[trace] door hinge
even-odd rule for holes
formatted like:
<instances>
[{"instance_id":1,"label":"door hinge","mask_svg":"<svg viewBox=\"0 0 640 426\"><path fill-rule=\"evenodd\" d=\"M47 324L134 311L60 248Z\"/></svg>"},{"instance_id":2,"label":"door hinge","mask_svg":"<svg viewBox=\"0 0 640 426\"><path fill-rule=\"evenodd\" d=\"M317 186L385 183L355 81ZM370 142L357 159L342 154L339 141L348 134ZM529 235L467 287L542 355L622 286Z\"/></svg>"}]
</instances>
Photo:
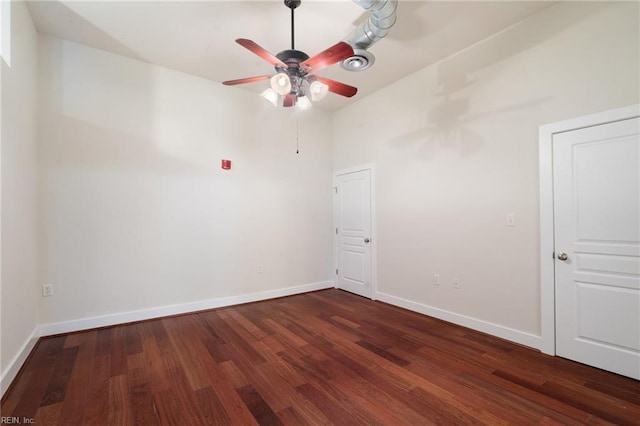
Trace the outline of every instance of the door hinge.
<instances>
[{"instance_id":1,"label":"door hinge","mask_svg":"<svg viewBox=\"0 0 640 426\"><path fill-rule=\"evenodd\" d=\"M336 271L336 275L338 275L338 269L334 270Z\"/></svg>"},{"instance_id":2,"label":"door hinge","mask_svg":"<svg viewBox=\"0 0 640 426\"><path fill-rule=\"evenodd\" d=\"M338 228L336 228L335 230L336 236L338 233Z\"/></svg>"}]
</instances>

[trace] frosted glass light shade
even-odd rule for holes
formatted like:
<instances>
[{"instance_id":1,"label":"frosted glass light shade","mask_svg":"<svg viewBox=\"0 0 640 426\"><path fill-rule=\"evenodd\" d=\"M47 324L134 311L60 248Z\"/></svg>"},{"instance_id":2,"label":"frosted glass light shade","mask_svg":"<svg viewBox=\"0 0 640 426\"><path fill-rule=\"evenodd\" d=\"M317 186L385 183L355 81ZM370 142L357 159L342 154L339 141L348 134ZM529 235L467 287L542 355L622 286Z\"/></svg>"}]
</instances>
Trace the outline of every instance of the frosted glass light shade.
<instances>
[{"instance_id":1,"label":"frosted glass light shade","mask_svg":"<svg viewBox=\"0 0 640 426\"><path fill-rule=\"evenodd\" d=\"M291 82L288 75L285 73L279 73L270 78L271 87L276 93L280 95L284 95L288 94L291 90Z\"/></svg>"},{"instance_id":2,"label":"frosted glass light shade","mask_svg":"<svg viewBox=\"0 0 640 426\"><path fill-rule=\"evenodd\" d=\"M327 95L328 91L328 86L320 81L314 81L309 85L309 90L311 94L311 99L314 101L318 101L322 99Z\"/></svg>"},{"instance_id":3,"label":"frosted glass light shade","mask_svg":"<svg viewBox=\"0 0 640 426\"><path fill-rule=\"evenodd\" d=\"M268 101L273 104L274 108L276 105L277 107L278 95L272 88L268 88L262 92L261 96Z\"/></svg>"},{"instance_id":4,"label":"frosted glass light shade","mask_svg":"<svg viewBox=\"0 0 640 426\"><path fill-rule=\"evenodd\" d=\"M312 107L312 103L311 102L307 96L302 96L297 99L297 103L296 105L298 109L304 110L308 109Z\"/></svg>"}]
</instances>

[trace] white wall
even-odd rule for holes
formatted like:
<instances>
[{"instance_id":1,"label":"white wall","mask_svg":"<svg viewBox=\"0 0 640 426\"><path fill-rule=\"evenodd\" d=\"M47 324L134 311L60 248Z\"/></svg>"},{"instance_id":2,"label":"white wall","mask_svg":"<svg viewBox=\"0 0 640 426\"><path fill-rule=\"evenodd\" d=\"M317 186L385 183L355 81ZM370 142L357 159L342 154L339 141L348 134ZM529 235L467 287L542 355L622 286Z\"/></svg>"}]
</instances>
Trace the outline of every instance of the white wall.
<instances>
[{"instance_id":1,"label":"white wall","mask_svg":"<svg viewBox=\"0 0 640 426\"><path fill-rule=\"evenodd\" d=\"M38 197L37 177L37 35L26 6L23 2L14 1L11 8L11 68L1 59L1 122L1 193L2 199L1 222L2 235L1 252L1 328L0 369L2 376L0 387L2 393L25 358L15 359L27 355L38 321L38 281L37 277L38 265L37 255L38 249L37 201Z\"/></svg>"},{"instance_id":2,"label":"white wall","mask_svg":"<svg viewBox=\"0 0 640 426\"><path fill-rule=\"evenodd\" d=\"M435 65L426 68L334 114L334 170L365 163L376 163L377 177L378 261L378 291L396 301L406 300L425 311L438 310L469 323L468 317L535 336L540 335L540 295L538 249L538 125L639 102L639 3L582 3L566 2L550 8ZM505 227L506 213L515 213L516 227ZM463 282L460 291L451 287L454 276ZM441 286L432 286L433 274L440 274Z\"/></svg>"},{"instance_id":3,"label":"white wall","mask_svg":"<svg viewBox=\"0 0 640 426\"><path fill-rule=\"evenodd\" d=\"M54 296L40 299L41 323L45 324L254 293L332 280L331 120L330 115L319 110L304 112L274 108L256 94L66 41L40 35L42 210L43 231L41 264L42 280L54 286ZM222 158L233 160L232 171L222 171L219 164ZM296 119L300 120L300 155L296 154ZM262 263L265 272L256 272Z\"/></svg>"}]
</instances>

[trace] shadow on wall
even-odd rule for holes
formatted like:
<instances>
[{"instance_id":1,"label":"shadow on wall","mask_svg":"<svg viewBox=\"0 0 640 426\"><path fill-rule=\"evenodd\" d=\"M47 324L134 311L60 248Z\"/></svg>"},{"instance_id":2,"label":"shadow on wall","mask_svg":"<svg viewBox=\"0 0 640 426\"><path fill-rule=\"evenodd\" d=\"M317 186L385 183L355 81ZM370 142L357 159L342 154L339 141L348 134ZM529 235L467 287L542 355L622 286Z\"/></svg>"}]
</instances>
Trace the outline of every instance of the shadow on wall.
<instances>
[{"instance_id":1,"label":"shadow on wall","mask_svg":"<svg viewBox=\"0 0 640 426\"><path fill-rule=\"evenodd\" d=\"M488 74L482 75L482 81L473 76L486 68L512 57L537 45L604 8L610 6L604 3L577 3L554 6L554 14L546 13L547 9L509 29L471 47L435 65L436 90L426 86L418 89L410 104L411 109L406 114L415 116L415 107L421 103L424 109L423 118L415 121L423 126L387 140L387 144L398 149L412 149L415 153L415 157L427 162L431 161L441 152L450 151L461 158L468 157L479 150L485 142L483 136L473 129L473 121L489 118L497 119L515 112L524 113L551 101L554 97L544 96L539 98L471 113L468 93L472 87L486 84L492 80L492 76Z\"/></svg>"},{"instance_id":2,"label":"shadow on wall","mask_svg":"<svg viewBox=\"0 0 640 426\"><path fill-rule=\"evenodd\" d=\"M30 9L35 21L40 22L39 16L44 14L57 17L64 22L68 22L68 32L64 34L66 41L45 36L41 41L49 48L40 50L48 53L39 59L47 64L43 68L49 70L41 76L43 131L41 144L52 171L74 167L105 169L119 169L144 168L157 163L149 160L149 154L155 153L154 142L148 138L153 129L153 107L155 100L152 75L149 68L143 64L125 58L142 59L137 53L77 13L68 5L61 2L43 2ZM88 35L95 45L117 51L122 57L76 43L76 34ZM59 133L64 134L70 128L74 137L55 137ZM47 20L43 20L46 29Z\"/></svg>"},{"instance_id":3,"label":"shadow on wall","mask_svg":"<svg viewBox=\"0 0 640 426\"><path fill-rule=\"evenodd\" d=\"M76 129L73 139L57 138L55 148L48 143L43 147L51 152L67 152L71 154L56 159L56 164L73 163L82 166L156 171L165 174L199 174L210 177L212 169L222 158L233 157L239 150L254 149L253 145L266 140L265 135L270 135L292 120L289 115L270 120L265 116L272 112L269 106L254 95L242 92L232 93L229 89L207 79L183 75L178 71L149 66L139 54L88 20L76 11L77 5L58 2L43 2L31 8L35 21L42 14L57 16L61 21L69 22L69 30L65 37L69 42L45 36L46 42L50 44L51 55L41 59L48 62L51 75L45 75L44 88L49 120L61 120ZM77 34L87 35L97 48L74 43ZM247 115L263 123L262 127L245 125ZM245 116L239 115L237 111L245 111ZM265 123L273 128L265 129ZM118 53L109 53L102 48Z\"/></svg>"},{"instance_id":4,"label":"shadow on wall","mask_svg":"<svg viewBox=\"0 0 640 426\"><path fill-rule=\"evenodd\" d=\"M48 1L32 2L28 1L26 6L29 6L30 14L40 30L43 34L55 33L55 31L48 31L49 22L53 21L64 22L66 25L63 30L63 38L70 41L77 42L84 40L91 40L93 46L106 50L110 50L122 55L135 59L144 60L139 54L73 10L78 5L70 4L60 1Z\"/></svg>"},{"instance_id":5,"label":"shadow on wall","mask_svg":"<svg viewBox=\"0 0 640 426\"><path fill-rule=\"evenodd\" d=\"M293 120L290 115L278 114L278 120L267 120L266 114L273 113L272 108L255 95L241 92L227 94L224 87L216 83L75 43L44 36L42 42L47 55L40 57L48 71L42 76L43 147L49 159L55 159L55 166L148 172L166 175L192 175L209 176L217 169L221 158L237 158L240 152L255 149L269 141L281 141L281 127ZM263 125L259 126L246 126L247 115ZM74 137L55 137L60 134L72 134Z\"/></svg>"}]
</instances>

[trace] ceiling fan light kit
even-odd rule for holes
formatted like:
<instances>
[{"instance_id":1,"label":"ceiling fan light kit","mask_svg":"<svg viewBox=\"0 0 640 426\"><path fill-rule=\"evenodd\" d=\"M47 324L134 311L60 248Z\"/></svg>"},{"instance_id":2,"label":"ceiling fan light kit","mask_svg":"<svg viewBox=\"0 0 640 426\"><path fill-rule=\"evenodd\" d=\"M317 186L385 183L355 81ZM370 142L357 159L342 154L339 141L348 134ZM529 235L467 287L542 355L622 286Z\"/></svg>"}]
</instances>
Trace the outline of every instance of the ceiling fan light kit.
<instances>
[{"instance_id":1,"label":"ceiling fan light kit","mask_svg":"<svg viewBox=\"0 0 640 426\"><path fill-rule=\"evenodd\" d=\"M322 99L328 94L329 86L319 81L315 80L309 86L309 90L311 94L312 101L318 101Z\"/></svg>"},{"instance_id":2,"label":"ceiling fan light kit","mask_svg":"<svg viewBox=\"0 0 640 426\"><path fill-rule=\"evenodd\" d=\"M301 96L297 98L296 107L299 109L304 110L308 109L312 107L312 103L311 102L307 96Z\"/></svg>"},{"instance_id":3,"label":"ceiling fan light kit","mask_svg":"<svg viewBox=\"0 0 640 426\"><path fill-rule=\"evenodd\" d=\"M288 75L284 72L280 72L272 77L270 81L272 90L278 94L283 96L291 92L292 86L291 81Z\"/></svg>"},{"instance_id":4,"label":"ceiling fan light kit","mask_svg":"<svg viewBox=\"0 0 640 426\"><path fill-rule=\"evenodd\" d=\"M278 99L278 95L272 88L268 88L262 92L261 96L268 101L273 104L274 107L277 106Z\"/></svg>"}]
</instances>

